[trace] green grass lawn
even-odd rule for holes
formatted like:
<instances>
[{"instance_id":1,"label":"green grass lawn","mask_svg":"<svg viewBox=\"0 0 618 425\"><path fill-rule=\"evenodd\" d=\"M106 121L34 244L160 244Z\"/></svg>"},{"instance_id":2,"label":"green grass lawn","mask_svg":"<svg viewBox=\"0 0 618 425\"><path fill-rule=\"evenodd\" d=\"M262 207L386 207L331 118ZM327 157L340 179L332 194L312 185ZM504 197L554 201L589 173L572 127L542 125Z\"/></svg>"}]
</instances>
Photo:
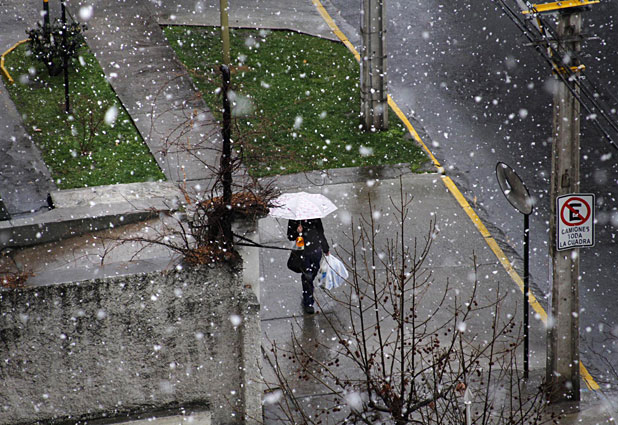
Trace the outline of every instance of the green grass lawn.
<instances>
[{"instance_id":1,"label":"green grass lawn","mask_svg":"<svg viewBox=\"0 0 618 425\"><path fill-rule=\"evenodd\" d=\"M243 144L246 164L255 176L285 174L320 169L410 162L412 170L418 169L427 159L420 147L407 136L407 130L391 110L389 117L391 127L386 132L366 133L359 128L360 121L359 66L352 55L342 44L288 31L231 30L232 67L231 86L235 100L234 114L236 119L233 132L234 140ZM220 76L217 65L221 63L221 44L218 28L176 27L165 27L165 35L181 60L190 71L206 102L220 120L221 115Z\"/></svg>"},{"instance_id":2,"label":"green grass lawn","mask_svg":"<svg viewBox=\"0 0 618 425\"><path fill-rule=\"evenodd\" d=\"M28 44L23 44L6 57L5 66L16 81L13 85L7 84L10 95L23 118L26 127L38 146L57 186L62 189L110 184L161 180L165 178L138 132L107 81L97 61L87 48L81 48L79 60L74 59L70 74L70 99L73 111L71 115L65 114L63 74L50 78L44 65L29 55Z\"/></svg>"}]
</instances>

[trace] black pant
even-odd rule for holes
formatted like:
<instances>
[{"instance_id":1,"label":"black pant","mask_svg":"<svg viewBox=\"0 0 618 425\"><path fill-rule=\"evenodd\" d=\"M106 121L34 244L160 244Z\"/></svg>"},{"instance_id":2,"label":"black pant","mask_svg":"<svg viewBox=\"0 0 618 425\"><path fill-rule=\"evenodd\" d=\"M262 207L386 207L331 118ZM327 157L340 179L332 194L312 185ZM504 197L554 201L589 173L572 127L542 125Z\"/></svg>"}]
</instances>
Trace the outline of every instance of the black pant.
<instances>
[{"instance_id":1,"label":"black pant","mask_svg":"<svg viewBox=\"0 0 618 425\"><path fill-rule=\"evenodd\" d=\"M303 305L308 306L312 306L314 303L314 296L313 298L314 287L313 282L319 270L322 253L321 249L317 249L309 252L305 251L303 255L303 267L304 271L301 275L301 277L303 292L302 290Z\"/></svg>"}]
</instances>

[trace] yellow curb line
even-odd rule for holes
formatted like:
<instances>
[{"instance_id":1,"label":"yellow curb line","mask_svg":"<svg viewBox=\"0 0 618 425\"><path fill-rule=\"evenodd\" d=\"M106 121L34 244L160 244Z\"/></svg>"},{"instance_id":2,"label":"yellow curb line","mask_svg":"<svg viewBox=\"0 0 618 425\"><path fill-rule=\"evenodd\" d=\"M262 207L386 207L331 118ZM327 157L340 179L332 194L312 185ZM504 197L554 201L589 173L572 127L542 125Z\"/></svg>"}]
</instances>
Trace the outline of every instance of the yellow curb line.
<instances>
[{"instance_id":1,"label":"yellow curb line","mask_svg":"<svg viewBox=\"0 0 618 425\"><path fill-rule=\"evenodd\" d=\"M443 167L437 159L425 144L422 140L417 132L408 119L391 97L392 96L388 95L388 104L393 110L397 116L404 124L407 128L410 133L413 137L421 146L430 158L434 165L441 174L443 171Z\"/></svg>"},{"instance_id":2,"label":"yellow curb line","mask_svg":"<svg viewBox=\"0 0 618 425\"><path fill-rule=\"evenodd\" d=\"M517 273L504 253L473 209L469 204L450 177L446 176L441 176L445 185L469 217L477 229L481 234L504 268L511 278L518 286L523 293L524 287L523 280ZM546 313L534 295L530 292L529 297L529 302L534 311L538 314L543 322L546 323L548 318Z\"/></svg>"},{"instance_id":3,"label":"yellow curb line","mask_svg":"<svg viewBox=\"0 0 618 425\"><path fill-rule=\"evenodd\" d=\"M312 0L313 4L317 9L319 13L327 24L331 30L355 56L356 60L360 62L360 54L356 50L352 44L347 38L340 30L334 22L319 0Z\"/></svg>"},{"instance_id":4,"label":"yellow curb line","mask_svg":"<svg viewBox=\"0 0 618 425\"><path fill-rule=\"evenodd\" d=\"M13 84L14 82L13 78L11 76L4 66L5 62L5 56L11 52L17 47L22 44L28 41L29 41L29 39L25 39L20 41L16 43L6 51L0 56L0 69L7 79L10 84Z\"/></svg>"},{"instance_id":5,"label":"yellow curb line","mask_svg":"<svg viewBox=\"0 0 618 425\"><path fill-rule=\"evenodd\" d=\"M454 197L469 217L488 245L508 274L520 289L522 293L524 289L523 280L517 273L504 253L481 220L467 201L450 177L446 176L442 176L442 180L448 190ZM439 172L443 172L443 168L437 159L422 140L419 135L405 115L388 94L388 104L405 125L410 133L426 152ZM333 32L354 55L357 61L360 61L360 55L349 40L340 30L323 6L319 0L312 0L319 13ZM539 315L543 323L547 324L547 314L534 295L530 291L529 296L529 302L534 311ZM599 390L600 386L596 382L585 367L580 361L580 373L586 384L590 390Z\"/></svg>"}]
</instances>

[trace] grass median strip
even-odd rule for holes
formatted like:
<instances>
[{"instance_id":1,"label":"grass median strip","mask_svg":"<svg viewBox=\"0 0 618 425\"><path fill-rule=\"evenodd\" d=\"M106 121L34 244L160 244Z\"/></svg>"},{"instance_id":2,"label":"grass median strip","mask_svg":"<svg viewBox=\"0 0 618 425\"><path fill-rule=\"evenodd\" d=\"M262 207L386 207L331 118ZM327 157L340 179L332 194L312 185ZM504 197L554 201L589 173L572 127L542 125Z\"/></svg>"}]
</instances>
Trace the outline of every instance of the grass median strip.
<instances>
[{"instance_id":1,"label":"grass median strip","mask_svg":"<svg viewBox=\"0 0 618 425\"><path fill-rule=\"evenodd\" d=\"M371 133L361 130L359 116L360 104L358 63L346 48L339 43L293 32L237 29L231 31L231 48L233 60L231 83L235 105L233 111L236 120L233 138L242 143L245 155L245 162L254 176L262 176L293 173L319 169L402 163L410 163L413 170L417 169L428 160L394 113L390 111L390 127L388 131ZM221 61L221 46L219 30L214 28L171 26L164 29L167 38L181 60L192 74L195 82L215 116L220 119L221 99L219 91L222 82L217 68Z\"/></svg>"},{"instance_id":2,"label":"grass median strip","mask_svg":"<svg viewBox=\"0 0 618 425\"><path fill-rule=\"evenodd\" d=\"M57 186L62 189L110 184L165 180L163 174L105 77L95 57L84 47L80 52L79 60L74 62L70 70L70 99L73 112L68 116L64 111L64 96L63 75L49 76L43 65L29 54L28 45L24 44L18 47L5 58L5 66L16 81L6 87L24 121L26 128L39 148Z\"/></svg>"}]
</instances>

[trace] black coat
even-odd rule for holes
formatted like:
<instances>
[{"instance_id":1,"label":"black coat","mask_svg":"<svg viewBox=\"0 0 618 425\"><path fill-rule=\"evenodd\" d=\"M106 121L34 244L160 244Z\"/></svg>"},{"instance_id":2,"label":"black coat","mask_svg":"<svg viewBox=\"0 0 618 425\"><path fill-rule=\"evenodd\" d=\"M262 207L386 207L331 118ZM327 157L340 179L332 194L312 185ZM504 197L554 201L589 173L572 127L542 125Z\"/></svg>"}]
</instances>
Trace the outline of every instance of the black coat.
<instances>
[{"instance_id":1,"label":"black coat","mask_svg":"<svg viewBox=\"0 0 618 425\"><path fill-rule=\"evenodd\" d=\"M325 236L321 219L302 220L289 220L288 225L287 234L288 240L296 240L298 236L303 236L305 245L304 249L309 252L314 251L320 247L325 254L329 254L329 246ZM300 223L303 228L302 234L297 233L297 228Z\"/></svg>"}]
</instances>

